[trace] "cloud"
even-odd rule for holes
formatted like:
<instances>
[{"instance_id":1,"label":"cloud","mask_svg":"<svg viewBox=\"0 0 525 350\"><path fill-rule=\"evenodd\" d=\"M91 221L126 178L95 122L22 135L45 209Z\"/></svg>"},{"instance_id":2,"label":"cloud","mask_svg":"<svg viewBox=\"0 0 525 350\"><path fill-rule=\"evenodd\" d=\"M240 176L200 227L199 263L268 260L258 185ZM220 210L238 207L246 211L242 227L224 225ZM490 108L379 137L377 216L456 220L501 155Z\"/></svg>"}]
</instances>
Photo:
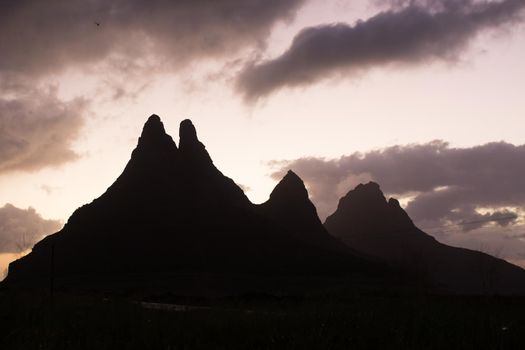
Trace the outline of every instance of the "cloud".
<instances>
[{"instance_id":1,"label":"cloud","mask_svg":"<svg viewBox=\"0 0 525 350\"><path fill-rule=\"evenodd\" d=\"M133 99L155 80L155 74L174 71L205 59L230 58L244 49L251 50L262 47L276 22L291 19L304 0L180 0L176 1L166 0L77 0L44 2L37 0L15 1L1 1L0 28L0 173L10 170L35 170L46 166L62 164L75 159L77 155L71 148L83 120L81 116L87 104L85 100L64 101L55 93L48 93L40 86L53 82L60 82L63 75L72 72L87 75L89 82L78 84L90 99L101 102L117 102L125 98Z\"/></svg>"},{"instance_id":2,"label":"cloud","mask_svg":"<svg viewBox=\"0 0 525 350\"><path fill-rule=\"evenodd\" d=\"M58 231L62 226L61 221L43 219L33 208L23 209L18 208L10 204L6 204L5 206L0 208L0 254L9 253L19 253L31 248L34 244L48 234Z\"/></svg>"},{"instance_id":3,"label":"cloud","mask_svg":"<svg viewBox=\"0 0 525 350\"><path fill-rule=\"evenodd\" d=\"M355 153L336 159L329 159L309 157L288 161L275 161L270 164L277 170L271 176L278 180L288 169L292 169L300 175L308 186L312 199L319 207L320 215L325 216L335 209L338 199L358 183L371 180L378 182L386 193L403 198L411 198L406 208L409 213L416 222L451 221L458 223L483 219L503 225L513 222L500 218L514 215L515 210L509 208L525 208L525 145L516 146L505 142L495 142L468 148L455 148L442 141L434 141L429 143L390 147L363 153Z\"/></svg>"},{"instance_id":4,"label":"cloud","mask_svg":"<svg viewBox=\"0 0 525 350\"><path fill-rule=\"evenodd\" d=\"M45 185L46 184L42 184L39 188L43 191L48 195L50 195L55 192L61 189L60 188L60 187Z\"/></svg>"},{"instance_id":5,"label":"cloud","mask_svg":"<svg viewBox=\"0 0 525 350\"><path fill-rule=\"evenodd\" d=\"M246 46L263 45L275 22L291 18L304 0L206 0L202 1L186 0L173 1L169 0L118 0L114 1L96 0L88 1L80 0L45 2L35 0L3 1L0 20L0 72L9 72L15 74L44 75L84 64L93 64L109 58L115 63L114 68L124 70L149 65L148 60L153 57L156 65L171 66L185 64L194 59L229 55Z\"/></svg>"},{"instance_id":6,"label":"cloud","mask_svg":"<svg viewBox=\"0 0 525 350\"><path fill-rule=\"evenodd\" d=\"M236 183L237 186L241 188L244 193L252 191L252 188L249 186L238 183Z\"/></svg>"},{"instance_id":7,"label":"cloud","mask_svg":"<svg viewBox=\"0 0 525 350\"><path fill-rule=\"evenodd\" d=\"M83 116L88 102L82 99L77 99L67 102L60 101L53 90L45 91L33 89L24 90L20 87L14 96L0 95L0 174L15 170L32 171L51 166L57 166L75 160L80 156L72 150L72 145L78 134L83 124Z\"/></svg>"},{"instance_id":8,"label":"cloud","mask_svg":"<svg viewBox=\"0 0 525 350\"><path fill-rule=\"evenodd\" d=\"M504 208L503 210L497 210L489 213L481 214L472 210L469 216L463 215L463 219L459 223L464 231L467 232L482 227L487 223L495 223L503 227L505 227L517 221L518 217L517 213Z\"/></svg>"},{"instance_id":9,"label":"cloud","mask_svg":"<svg viewBox=\"0 0 525 350\"><path fill-rule=\"evenodd\" d=\"M398 65L410 65L436 61L454 61L476 35L485 29L496 28L520 21L525 4L523 0L478 1L465 0L403 1L387 1L394 6L364 21L359 21L353 25L338 23L306 28L300 31L294 38L290 47L280 56L273 59L254 61L246 65L239 75L236 84L237 89L247 101L254 101L284 87L297 87L309 85L325 79L340 76L347 76L379 66Z\"/></svg>"}]
</instances>

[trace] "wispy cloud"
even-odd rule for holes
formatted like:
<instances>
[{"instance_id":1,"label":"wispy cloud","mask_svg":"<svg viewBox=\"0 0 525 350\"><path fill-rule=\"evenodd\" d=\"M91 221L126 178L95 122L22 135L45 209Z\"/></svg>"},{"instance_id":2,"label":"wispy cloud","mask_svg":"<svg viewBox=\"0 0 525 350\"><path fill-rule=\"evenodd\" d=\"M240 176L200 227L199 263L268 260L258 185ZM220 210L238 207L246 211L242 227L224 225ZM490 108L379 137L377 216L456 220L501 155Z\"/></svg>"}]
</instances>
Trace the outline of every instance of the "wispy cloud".
<instances>
[{"instance_id":1,"label":"wispy cloud","mask_svg":"<svg viewBox=\"0 0 525 350\"><path fill-rule=\"evenodd\" d=\"M72 146L84 122L84 113L87 106L87 101L80 99L64 102L58 99L53 91L39 91L31 88L23 93L18 92L15 97L0 97L0 174L15 170L32 171L51 166L57 166L77 159L79 155L73 150Z\"/></svg>"}]
</instances>

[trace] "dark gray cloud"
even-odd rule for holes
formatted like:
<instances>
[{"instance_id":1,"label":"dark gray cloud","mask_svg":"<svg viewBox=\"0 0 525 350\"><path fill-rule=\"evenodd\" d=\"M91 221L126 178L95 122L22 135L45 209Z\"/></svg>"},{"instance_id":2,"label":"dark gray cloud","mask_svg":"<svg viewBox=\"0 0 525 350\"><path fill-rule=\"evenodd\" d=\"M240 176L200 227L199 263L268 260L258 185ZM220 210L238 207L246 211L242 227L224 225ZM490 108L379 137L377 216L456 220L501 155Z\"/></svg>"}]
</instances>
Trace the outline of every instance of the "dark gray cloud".
<instances>
[{"instance_id":1,"label":"dark gray cloud","mask_svg":"<svg viewBox=\"0 0 525 350\"><path fill-rule=\"evenodd\" d=\"M517 221L518 217L517 213L506 209L501 210L497 210L493 212L489 213L481 214L474 212L473 215L467 218L463 218L460 222L461 227L465 231L469 231L474 230L481 227L487 223L496 223L501 226L505 227Z\"/></svg>"},{"instance_id":2,"label":"dark gray cloud","mask_svg":"<svg viewBox=\"0 0 525 350\"><path fill-rule=\"evenodd\" d=\"M34 244L46 235L58 231L62 226L61 221L43 219L33 208L23 209L18 208L10 204L6 204L5 206L0 208L0 254L7 253L19 253L31 248Z\"/></svg>"},{"instance_id":3,"label":"dark gray cloud","mask_svg":"<svg viewBox=\"0 0 525 350\"><path fill-rule=\"evenodd\" d=\"M77 157L71 146L85 117L86 100L62 101L57 95L40 88L69 70L79 69L98 79L99 89L88 94L95 99L121 100L128 97L133 99L154 79L155 73L173 71L194 62L217 57L231 57L245 48L252 49L263 46L274 24L279 21L290 19L304 0L176 0L89 0L48 1L32 0L0 0L0 173L10 170L33 170L70 161Z\"/></svg>"},{"instance_id":4,"label":"dark gray cloud","mask_svg":"<svg viewBox=\"0 0 525 350\"><path fill-rule=\"evenodd\" d=\"M502 224L509 222L504 220L494 220L501 216L509 216L508 210L499 208L516 207L525 208L525 145L516 146L505 142L496 142L468 148L454 148L444 141L434 141L429 143L390 147L363 153L356 153L336 159L310 158L303 158L291 161L276 161L271 164L278 169L272 176L278 180L288 169L292 169L300 175L308 186L313 200L319 207L320 215L325 216L335 209L338 199L359 182L372 180L378 182L386 193L399 197L413 197L406 209L417 222L426 222L451 220L459 224L462 220L466 222L482 219L475 208L495 208L485 219Z\"/></svg>"},{"instance_id":5,"label":"dark gray cloud","mask_svg":"<svg viewBox=\"0 0 525 350\"><path fill-rule=\"evenodd\" d=\"M237 88L247 101L253 101L283 87L293 87L304 86L328 78L356 73L378 66L394 65L409 65L439 60L444 61L453 61L479 32L485 29L499 27L521 21L525 2L521 0L478 1L474 0L436 0L425 1L401 0L399 1L387 1L392 7L364 21L359 21L353 25L338 23L305 28L296 35L290 47L280 56L274 59L251 62L241 72L237 81Z\"/></svg>"},{"instance_id":6,"label":"dark gray cloud","mask_svg":"<svg viewBox=\"0 0 525 350\"><path fill-rule=\"evenodd\" d=\"M148 60L153 56L156 64L165 65L183 64L193 59L229 55L245 46L262 45L276 21L289 19L304 0L177 0L118 0L114 1L96 0L87 1L79 0L43 2L38 0L23 0L15 1L5 0L0 2L0 53L0 72L29 74L33 76L60 71L71 66L98 62L105 59L113 59L116 68L125 70L148 65Z\"/></svg>"},{"instance_id":7,"label":"dark gray cloud","mask_svg":"<svg viewBox=\"0 0 525 350\"><path fill-rule=\"evenodd\" d=\"M83 124L83 114L88 103L80 98L67 102L60 101L53 90L47 91L41 91L30 89L22 93L18 92L15 97L0 96L0 174L10 171L17 170L32 171L47 167L60 165L79 158L72 148L72 144L76 138Z\"/></svg>"}]
</instances>

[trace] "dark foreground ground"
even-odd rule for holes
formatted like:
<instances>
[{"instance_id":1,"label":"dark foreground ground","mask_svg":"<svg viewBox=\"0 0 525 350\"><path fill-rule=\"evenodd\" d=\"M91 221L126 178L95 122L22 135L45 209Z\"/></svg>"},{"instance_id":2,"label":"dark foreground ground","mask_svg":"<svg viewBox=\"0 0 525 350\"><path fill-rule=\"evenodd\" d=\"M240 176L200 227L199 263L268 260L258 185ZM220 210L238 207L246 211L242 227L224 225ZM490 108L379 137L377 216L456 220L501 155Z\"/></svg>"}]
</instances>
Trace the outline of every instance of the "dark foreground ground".
<instances>
[{"instance_id":1,"label":"dark foreground ground","mask_svg":"<svg viewBox=\"0 0 525 350\"><path fill-rule=\"evenodd\" d=\"M312 299L282 298L258 296L216 300L192 300L181 298L171 298L170 303L193 305L193 307L165 306L166 300L152 300L158 303L139 303L124 299L110 299L96 297L55 295L52 299L48 296L0 294L0 349L250 349L525 349L525 299L508 298L357 296L336 299L317 297Z\"/></svg>"}]
</instances>

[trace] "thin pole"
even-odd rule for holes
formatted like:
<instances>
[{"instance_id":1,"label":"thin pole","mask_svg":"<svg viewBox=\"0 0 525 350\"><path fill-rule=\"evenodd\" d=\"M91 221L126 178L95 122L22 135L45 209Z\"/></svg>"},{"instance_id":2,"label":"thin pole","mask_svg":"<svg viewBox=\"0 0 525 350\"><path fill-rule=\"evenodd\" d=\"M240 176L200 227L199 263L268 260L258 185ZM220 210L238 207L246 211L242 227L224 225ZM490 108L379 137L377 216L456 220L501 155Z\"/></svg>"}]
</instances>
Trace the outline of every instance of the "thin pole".
<instances>
[{"instance_id":1,"label":"thin pole","mask_svg":"<svg viewBox=\"0 0 525 350\"><path fill-rule=\"evenodd\" d=\"M55 248L54 243L51 248L51 265L50 284L50 294L52 298L54 294L54 268L55 268L54 264L54 260Z\"/></svg>"}]
</instances>

